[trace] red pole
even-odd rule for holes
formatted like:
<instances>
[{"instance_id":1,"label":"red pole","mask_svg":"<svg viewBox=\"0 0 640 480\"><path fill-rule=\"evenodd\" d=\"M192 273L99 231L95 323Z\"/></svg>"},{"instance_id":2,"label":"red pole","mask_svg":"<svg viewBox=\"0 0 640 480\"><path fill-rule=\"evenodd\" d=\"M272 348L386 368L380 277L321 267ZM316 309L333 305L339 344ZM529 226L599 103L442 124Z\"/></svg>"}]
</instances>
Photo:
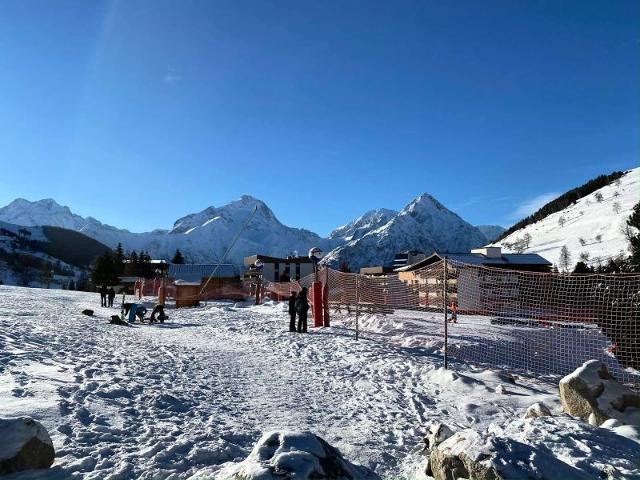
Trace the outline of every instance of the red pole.
<instances>
[{"instance_id":1,"label":"red pole","mask_svg":"<svg viewBox=\"0 0 640 480\"><path fill-rule=\"evenodd\" d=\"M312 312L314 320L314 327L323 327L323 310L322 287L322 282L313 282L311 289L312 299Z\"/></svg>"},{"instance_id":2,"label":"red pole","mask_svg":"<svg viewBox=\"0 0 640 480\"><path fill-rule=\"evenodd\" d=\"M324 272L325 273L323 289L323 322L325 327L330 327L329 304L329 271L328 267L325 267Z\"/></svg>"}]
</instances>

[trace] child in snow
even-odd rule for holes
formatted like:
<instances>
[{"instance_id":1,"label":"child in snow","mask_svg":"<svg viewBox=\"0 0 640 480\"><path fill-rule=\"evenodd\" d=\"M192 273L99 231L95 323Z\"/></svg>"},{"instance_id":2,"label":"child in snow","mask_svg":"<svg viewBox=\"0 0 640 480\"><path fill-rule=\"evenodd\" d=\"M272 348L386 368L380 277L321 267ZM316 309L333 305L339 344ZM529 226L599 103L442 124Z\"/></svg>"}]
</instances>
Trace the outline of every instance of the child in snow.
<instances>
[{"instance_id":1,"label":"child in snow","mask_svg":"<svg viewBox=\"0 0 640 480\"><path fill-rule=\"evenodd\" d=\"M289 297L288 307L288 311L290 316L290 320L289 331L292 332L296 332L296 303L297 295L294 290Z\"/></svg>"},{"instance_id":2,"label":"child in snow","mask_svg":"<svg viewBox=\"0 0 640 480\"><path fill-rule=\"evenodd\" d=\"M307 333L307 318L309 307L307 296L307 289L305 286L300 292L300 294L298 295L295 303L298 316L298 320L297 333Z\"/></svg>"}]
</instances>

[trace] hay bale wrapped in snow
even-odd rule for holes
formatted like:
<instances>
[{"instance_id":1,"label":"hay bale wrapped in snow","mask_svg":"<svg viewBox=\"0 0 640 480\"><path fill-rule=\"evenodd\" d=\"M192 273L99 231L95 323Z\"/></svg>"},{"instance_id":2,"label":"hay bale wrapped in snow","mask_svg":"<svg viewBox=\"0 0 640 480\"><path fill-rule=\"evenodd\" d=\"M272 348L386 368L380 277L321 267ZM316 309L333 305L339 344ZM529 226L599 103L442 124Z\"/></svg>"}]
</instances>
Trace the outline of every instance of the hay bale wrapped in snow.
<instances>
[{"instance_id":1,"label":"hay bale wrapped in snow","mask_svg":"<svg viewBox=\"0 0 640 480\"><path fill-rule=\"evenodd\" d=\"M605 365L598 360L590 360L560 381L559 387L562 406L565 412L583 419L594 425L600 425L605 421L612 418L626 424L640 424L640 396L614 379L609 373Z\"/></svg>"},{"instance_id":2,"label":"hay bale wrapped in snow","mask_svg":"<svg viewBox=\"0 0 640 480\"><path fill-rule=\"evenodd\" d=\"M4 475L25 470L49 468L53 464L55 453L51 439L46 429L38 422L29 417L0 419L0 475Z\"/></svg>"},{"instance_id":3,"label":"hay bale wrapped in snow","mask_svg":"<svg viewBox=\"0 0 640 480\"><path fill-rule=\"evenodd\" d=\"M298 480L310 479L319 480L323 479L342 480L379 480L378 476L366 468L352 464L343 458L340 452L321 438L309 432L275 432L265 433L254 447L251 453L244 461L225 472L222 477L238 480L285 480L294 478Z\"/></svg>"}]
</instances>

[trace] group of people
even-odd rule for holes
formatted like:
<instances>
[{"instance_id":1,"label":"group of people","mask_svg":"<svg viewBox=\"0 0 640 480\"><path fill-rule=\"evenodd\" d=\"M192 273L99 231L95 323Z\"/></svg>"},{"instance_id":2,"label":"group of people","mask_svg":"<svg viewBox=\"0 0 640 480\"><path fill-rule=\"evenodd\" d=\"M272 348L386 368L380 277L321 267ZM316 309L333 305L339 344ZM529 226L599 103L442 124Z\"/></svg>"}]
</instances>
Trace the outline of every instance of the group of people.
<instances>
[{"instance_id":1,"label":"group of people","mask_svg":"<svg viewBox=\"0 0 640 480\"><path fill-rule=\"evenodd\" d=\"M107 285L102 285L100 289L101 303L101 307L113 307L113 303L116 295L115 291L112 286L107 288Z\"/></svg>"},{"instance_id":2,"label":"group of people","mask_svg":"<svg viewBox=\"0 0 640 480\"><path fill-rule=\"evenodd\" d=\"M301 289L299 294L292 292L289 298L288 309L290 318L289 332L307 333L307 323L308 311L310 307L307 297L307 288L305 287ZM298 317L297 328L296 327L296 316Z\"/></svg>"}]
</instances>

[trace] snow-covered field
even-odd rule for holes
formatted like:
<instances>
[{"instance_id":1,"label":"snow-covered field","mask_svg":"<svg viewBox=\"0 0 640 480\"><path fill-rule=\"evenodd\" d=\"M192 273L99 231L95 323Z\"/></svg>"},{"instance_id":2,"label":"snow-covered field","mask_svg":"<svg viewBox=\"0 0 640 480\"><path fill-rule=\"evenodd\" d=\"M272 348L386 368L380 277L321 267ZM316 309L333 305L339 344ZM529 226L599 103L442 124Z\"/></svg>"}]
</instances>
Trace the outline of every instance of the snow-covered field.
<instances>
[{"instance_id":1,"label":"snow-covered field","mask_svg":"<svg viewBox=\"0 0 640 480\"><path fill-rule=\"evenodd\" d=\"M110 326L106 319L117 310L100 308L97 294L0 286L0 416L30 415L44 424L53 438L57 460L48 474L18 475L13 478L188 478L198 472L200 478L214 478L226 465L244 459L263 432L275 429L310 430L340 449L348 460L372 468L384 478L415 478L423 438L431 422L443 421L455 426L518 430L512 423L532 404L543 400L557 415L561 415L556 385L518 376L514 385L503 373L454 363L450 371L443 370L439 341L402 339L394 343L366 331L357 342L350 324L335 319L332 328L314 329L307 335L289 333L284 304L249 306L219 303L195 309L169 310L170 321L162 325ZM592 427L558 417L539 424L527 424L556 456L587 471L610 464L632 476L638 474L636 443L609 430ZM592 448L594 439L601 438L607 449ZM96 310L94 318L80 314L85 307Z\"/></svg>"}]
</instances>

